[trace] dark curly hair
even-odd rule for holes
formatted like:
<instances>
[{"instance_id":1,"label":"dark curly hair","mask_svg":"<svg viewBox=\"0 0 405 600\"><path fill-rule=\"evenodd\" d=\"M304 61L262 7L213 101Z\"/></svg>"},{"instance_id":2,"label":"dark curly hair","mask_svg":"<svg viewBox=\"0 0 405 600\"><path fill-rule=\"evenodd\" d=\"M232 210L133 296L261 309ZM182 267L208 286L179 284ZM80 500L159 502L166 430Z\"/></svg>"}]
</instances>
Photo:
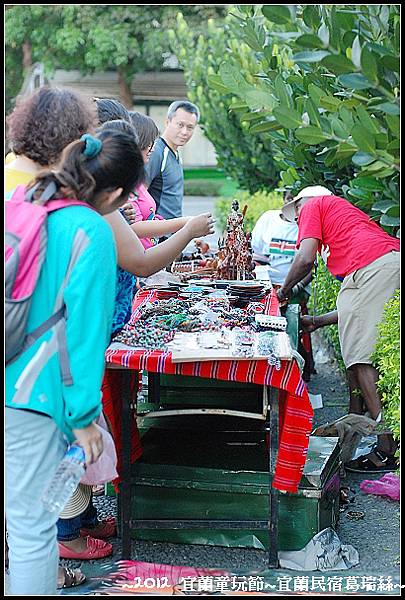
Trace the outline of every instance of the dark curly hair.
<instances>
[{"instance_id":1,"label":"dark curly hair","mask_svg":"<svg viewBox=\"0 0 405 600\"><path fill-rule=\"evenodd\" d=\"M80 138L83 134L93 130L97 123L97 115L94 104L91 100L70 90L65 89L51 88L46 86L41 88L28 97L19 97L13 111L7 119L9 144L14 154L25 156L42 166L52 165L59 161L62 151L72 142Z\"/></svg>"}]
</instances>

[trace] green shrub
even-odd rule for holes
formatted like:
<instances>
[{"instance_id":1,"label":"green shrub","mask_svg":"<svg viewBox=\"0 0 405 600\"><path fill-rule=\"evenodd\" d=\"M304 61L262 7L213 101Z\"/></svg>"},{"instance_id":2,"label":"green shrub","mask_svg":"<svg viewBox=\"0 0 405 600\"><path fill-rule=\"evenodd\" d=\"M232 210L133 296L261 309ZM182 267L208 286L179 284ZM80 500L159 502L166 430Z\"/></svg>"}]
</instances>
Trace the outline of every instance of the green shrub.
<instances>
[{"instance_id":1,"label":"green shrub","mask_svg":"<svg viewBox=\"0 0 405 600\"><path fill-rule=\"evenodd\" d=\"M226 228L227 218L230 211L233 198L238 200L241 211L246 204L248 207L245 216L245 232L251 232L260 216L268 210L275 210L281 208L283 204L283 199L281 194L276 192L265 192L263 191L252 194L246 191L238 190L232 198L220 198L216 201L214 210L219 226L223 231Z\"/></svg>"},{"instance_id":2,"label":"green shrub","mask_svg":"<svg viewBox=\"0 0 405 600\"><path fill-rule=\"evenodd\" d=\"M312 284L312 293L309 302L311 313L314 309L314 291L316 286L316 314L320 315L328 312L336 310L336 300L342 284L330 274L322 260L319 260L318 265L316 279ZM338 325L331 325L320 330L322 334L331 345L333 349L340 368L343 370L345 369L341 353L338 331Z\"/></svg>"},{"instance_id":3,"label":"green shrub","mask_svg":"<svg viewBox=\"0 0 405 600\"><path fill-rule=\"evenodd\" d=\"M189 196L219 196L221 192L221 188L223 187L224 180L194 179L189 179L184 181L184 195Z\"/></svg>"},{"instance_id":4,"label":"green shrub","mask_svg":"<svg viewBox=\"0 0 405 600\"><path fill-rule=\"evenodd\" d=\"M384 414L384 419L385 423L391 430L395 439L399 441L400 437L400 291L398 290L390 301L387 302L384 311L382 320L378 328L379 332L374 353L372 357L373 362L379 373L379 378L377 384L381 397Z\"/></svg>"}]
</instances>

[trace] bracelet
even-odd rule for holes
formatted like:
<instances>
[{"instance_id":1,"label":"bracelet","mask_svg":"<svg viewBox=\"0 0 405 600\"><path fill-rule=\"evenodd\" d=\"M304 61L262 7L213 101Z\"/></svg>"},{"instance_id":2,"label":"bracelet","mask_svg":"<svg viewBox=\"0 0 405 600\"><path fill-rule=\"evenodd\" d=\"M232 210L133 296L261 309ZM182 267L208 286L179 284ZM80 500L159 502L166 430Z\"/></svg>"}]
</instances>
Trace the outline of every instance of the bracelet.
<instances>
[{"instance_id":1,"label":"bracelet","mask_svg":"<svg viewBox=\"0 0 405 600\"><path fill-rule=\"evenodd\" d=\"M312 315L312 325L315 326L316 326L315 321L315 315Z\"/></svg>"}]
</instances>

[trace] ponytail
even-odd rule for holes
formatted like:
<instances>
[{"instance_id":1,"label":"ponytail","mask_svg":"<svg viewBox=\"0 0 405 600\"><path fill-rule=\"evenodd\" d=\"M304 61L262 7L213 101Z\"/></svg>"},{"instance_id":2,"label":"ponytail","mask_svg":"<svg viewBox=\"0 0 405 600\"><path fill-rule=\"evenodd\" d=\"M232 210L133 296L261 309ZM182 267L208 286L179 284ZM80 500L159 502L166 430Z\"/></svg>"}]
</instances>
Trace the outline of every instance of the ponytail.
<instances>
[{"instance_id":1,"label":"ponytail","mask_svg":"<svg viewBox=\"0 0 405 600\"><path fill-rule=\"evenodd\" d=\"M49 183L53 181L56 185L57 191L53 197L62 197L75 199L92 204L100 193L113 191L122 186L124 198L128 197L129 193L144 180L144 165L142 155L133 137L126 132L115 130L100 131L95 137L89 134L83 135L81 139L73 142L65 148L57 170L44 170L39 173L30 188L39 183L34 194L34 199L38 197Z\"/></svg>"}]
</instances>

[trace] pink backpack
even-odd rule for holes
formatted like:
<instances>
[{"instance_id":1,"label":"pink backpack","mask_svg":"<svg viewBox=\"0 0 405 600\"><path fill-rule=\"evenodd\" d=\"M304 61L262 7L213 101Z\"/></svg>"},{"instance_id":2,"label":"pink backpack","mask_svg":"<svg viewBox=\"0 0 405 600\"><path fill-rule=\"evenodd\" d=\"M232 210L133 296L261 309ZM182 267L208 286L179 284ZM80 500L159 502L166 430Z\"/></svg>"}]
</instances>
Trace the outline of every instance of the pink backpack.
<instances>
[{"instance_id":1,"label":"pink backpack","mask_svg":"<svg viewBox=\"0 0 405 600\"><path fill-rule=\"evenodd\" d=\"M16 188L11 198L5 202L5 300L6 366L14 361L48 330L65 318L65 307L62 299L62 293L58 293L59 305L55 307L55 312L43 323L31 332L27 333L27 324L32 298L46 253L47 239L47 217L50 212L74 205L80 205L91 208L87 203L66 199L50 200L57 190L56 185L52 182L46 188L37 202L33 204L33 197L39 183L26 193L23 184ZM67 357L66 348L59 347L64 384L72 383L67 361L62 361L63 357ZM71 258L68 270L72 269L80 253ZM67 277L65 277L63 286L67 284Z\"/></svg>"}]
</instances>

